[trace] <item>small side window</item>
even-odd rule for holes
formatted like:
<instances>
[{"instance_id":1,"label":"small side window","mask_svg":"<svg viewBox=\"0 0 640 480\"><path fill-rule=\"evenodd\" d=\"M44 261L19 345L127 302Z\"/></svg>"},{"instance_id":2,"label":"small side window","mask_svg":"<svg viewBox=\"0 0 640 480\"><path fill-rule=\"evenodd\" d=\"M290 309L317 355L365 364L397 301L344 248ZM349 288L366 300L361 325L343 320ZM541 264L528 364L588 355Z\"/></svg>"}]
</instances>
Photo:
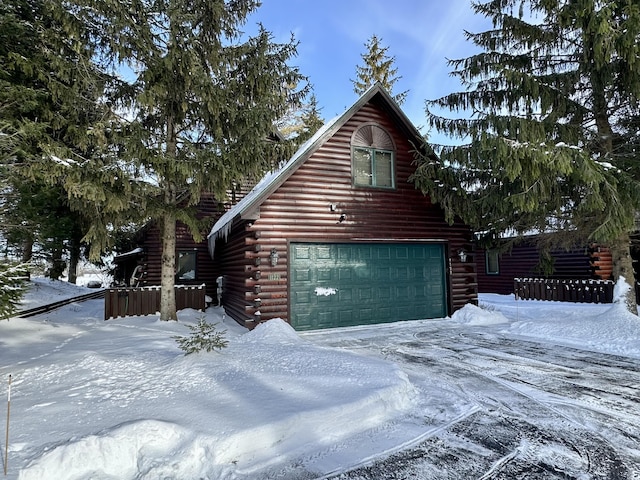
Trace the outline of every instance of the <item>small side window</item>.
<instances>
[{"instance_id":1,"label":"small side window","mask_svg":"<svg viewBox=\"0 0 640 480\"><path fill-rule=\"evenodd\" d=\"M176 280L183 281L195 280L197 277L197 272L196 268L197 252L192 250L190 251L180 251L177 253L177 257Z\"/></svg>"},{"instance_id":2,"label":"small side window","mask_svg":"<svg viewBox=\"0 0 640 480\"><path fill-rule=\"evenodd\" d=\"M489 275L497 275L500 273L499 264L499 252L496 250L488 250L486 253L486 273Z\"/></svg>"}]
</instances>

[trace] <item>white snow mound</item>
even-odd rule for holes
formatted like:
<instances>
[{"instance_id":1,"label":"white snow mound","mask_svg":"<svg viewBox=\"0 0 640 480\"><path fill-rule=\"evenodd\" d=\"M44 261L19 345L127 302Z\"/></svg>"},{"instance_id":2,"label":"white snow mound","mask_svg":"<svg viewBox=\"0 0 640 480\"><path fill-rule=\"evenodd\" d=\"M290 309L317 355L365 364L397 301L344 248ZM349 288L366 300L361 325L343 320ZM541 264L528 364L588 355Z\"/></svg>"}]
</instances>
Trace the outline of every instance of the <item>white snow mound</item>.
<instances>
[{"instance_id":1,"label":"white snow mound","mask_svg":"<svg viewBox=\"0 0 640 480\"><path fill-rule=\"evenodd\" d=\"M459 323L469 325L492 325L496 324L509 323L509 320L501 313L497 311L488 311L472 304L466 304L463 308L455 312L451 317L452 320Z\"/></svg>"},{"instance_id":2,"label":"white snow mound","mask_svg":"<svg viewBox=\"0 0 640 480\"><path fill-rule=\"evenodd\" d=\"M104 479L147 478L146 473L150 473L154 465L171 454L185 441L187 434L185 430L172 423L154 420L142 420L128 423L95 435L91 435L56 446L35 460L25 469L20 472L19 480L41 480L58 478L79 479L97 478Z\"/></svg>"},{"instance_id":3,"label":"white snow mound","mask_svg":"<svg viewBox=\"0 0 640 480\"><path fill-rule=\"evenodd\" d=\"M253 343L268 344L299 343L303 342L295 330L287 322L280 318L275 318L258 324L255 328L238 339L238 343Z\"/></svg>"}]
</instances>

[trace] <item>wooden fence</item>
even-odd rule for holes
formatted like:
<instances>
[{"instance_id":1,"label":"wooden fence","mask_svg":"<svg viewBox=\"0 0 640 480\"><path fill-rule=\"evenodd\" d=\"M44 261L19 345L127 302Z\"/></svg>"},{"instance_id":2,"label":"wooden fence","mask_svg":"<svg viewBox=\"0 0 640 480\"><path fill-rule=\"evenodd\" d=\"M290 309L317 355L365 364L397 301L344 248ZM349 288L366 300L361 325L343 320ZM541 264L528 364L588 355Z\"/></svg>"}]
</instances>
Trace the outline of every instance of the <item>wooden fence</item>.
<instances>
[{"instance_id":1,"label":"wooden fence","mask_svg":"<svg viewBox=\"0 0 640 480\"><path fill-rule=\"evenodd\" d=\"M560 301L582 303L611 303L613 299L614 282L609 280L563 280L532 278L516 278L514 281L514 291L516 299L531 300L539 300Z\"/></svg>"},{"instance_id":2,"label":"wooden fence","mask_svg":"<svg viewBox=\"0 0 640 480\"><path fill-rule=\"evenodd\" d=\"M154 314L160 310L160 286L151 286L149 287L122 287L110 288L105 291L105 320L112 318L131 316L140 316ZM191 308L201 310L205 310L205 284L195 286L176 285L175 288L177 311L186 308Z\"/></svg>"}]
</instances>

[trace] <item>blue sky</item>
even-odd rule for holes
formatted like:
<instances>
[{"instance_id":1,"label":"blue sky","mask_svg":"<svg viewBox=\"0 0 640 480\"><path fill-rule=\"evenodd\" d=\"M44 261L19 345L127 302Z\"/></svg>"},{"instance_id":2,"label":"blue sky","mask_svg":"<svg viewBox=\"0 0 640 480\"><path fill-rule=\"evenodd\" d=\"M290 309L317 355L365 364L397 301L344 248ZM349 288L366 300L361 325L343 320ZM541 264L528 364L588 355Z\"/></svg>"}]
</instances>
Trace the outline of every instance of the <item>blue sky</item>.
<instances>
[{"instance_id":1,"label":"blue sky","mask_svg":"<svg viewBox=\"0 0 640 480\"><path fill-rule=\"evenodd\" d=\"M362 64L361 54L365 53L365 43L375 33L389 49L387 53L395 57L400 79L394 87L396 93L408 90L408 96L401 108L418 128L425 125L424 102L461 89L457 80L449 76L450 69L446 63L446 58L464 58L473 52L473 45L464 39L464 29L474 32L487 30L488 19L474 14L467 0L263 0L263 4L248 20L247 29L261 21L277 42L287 42L292 32L299 43L297 58L291 63L299 67L302 74L308 76L313 86L324 119L328 120L341 113L357 99L351 80L356 77L356 66Z\"/></svg>"}]
</instances>

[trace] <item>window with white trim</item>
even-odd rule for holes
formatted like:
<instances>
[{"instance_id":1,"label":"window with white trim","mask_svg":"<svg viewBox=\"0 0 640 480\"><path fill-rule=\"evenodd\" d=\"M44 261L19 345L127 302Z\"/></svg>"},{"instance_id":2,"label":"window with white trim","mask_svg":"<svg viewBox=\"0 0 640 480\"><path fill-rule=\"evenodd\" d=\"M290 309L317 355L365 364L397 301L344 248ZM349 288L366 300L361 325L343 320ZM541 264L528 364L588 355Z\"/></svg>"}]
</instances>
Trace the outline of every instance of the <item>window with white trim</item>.
<instances>
[{"instance_id":1,"label":"window with white trim","mask_svg":"<svg viewBox=\"0 0 640 480\"><path fill-rule=\"evenodd\" d=\"M395 146L391 137L384 129L374 124L367 124L358 129L352 137L352 165L353 183L357 186L384 188L395 188L395 170L394 166L395 156Z\"/></svg>"}]
</instances>

